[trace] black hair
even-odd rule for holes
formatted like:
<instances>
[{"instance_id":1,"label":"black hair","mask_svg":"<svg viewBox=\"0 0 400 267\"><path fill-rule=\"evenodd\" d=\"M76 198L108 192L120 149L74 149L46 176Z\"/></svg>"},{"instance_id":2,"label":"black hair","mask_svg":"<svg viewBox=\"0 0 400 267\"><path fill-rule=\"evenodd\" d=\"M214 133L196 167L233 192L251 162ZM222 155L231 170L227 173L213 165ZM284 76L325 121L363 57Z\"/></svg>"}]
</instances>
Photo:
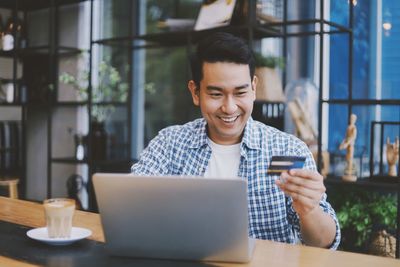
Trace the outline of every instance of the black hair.
<instances>
[{"instance_id":1,"label":"black hair","mask_svg":"<svg viewBox=\"0 0 400 267\"><path fill-rule=\"evenodd\" d=\"M210 35L198 43L196 53L191 55L190 62L191 66L192 78L198 88L203 77L203 63L206 62L210 63L225 62L241 64L245 64L249 66L250 76L251 80L253 79L255 68L255 63L253 54L247 43L243 39L229 33L221 32L217 32Z\"/></svg>"}]
</instances>

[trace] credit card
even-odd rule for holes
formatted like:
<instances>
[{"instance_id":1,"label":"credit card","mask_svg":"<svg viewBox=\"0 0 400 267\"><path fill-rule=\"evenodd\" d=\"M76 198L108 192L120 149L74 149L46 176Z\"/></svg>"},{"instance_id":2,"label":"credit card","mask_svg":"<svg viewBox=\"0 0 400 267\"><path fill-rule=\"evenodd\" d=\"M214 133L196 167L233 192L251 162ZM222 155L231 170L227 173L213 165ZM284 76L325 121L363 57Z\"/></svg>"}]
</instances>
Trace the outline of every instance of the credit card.
<instances>
[{"instance_id":1,"label":"credit card","mask_svg":"<svg viewBox=\"0 0 400 267\"><path fill-rule=\"evenodd\" d=\"M307 157L291 156L272 156L272 158L270 164L268 168L267 173L275 174L279 174L285 171L287 171L291 169L299 169L303 168L306 158Z\"/></svg>"}]
</instances>

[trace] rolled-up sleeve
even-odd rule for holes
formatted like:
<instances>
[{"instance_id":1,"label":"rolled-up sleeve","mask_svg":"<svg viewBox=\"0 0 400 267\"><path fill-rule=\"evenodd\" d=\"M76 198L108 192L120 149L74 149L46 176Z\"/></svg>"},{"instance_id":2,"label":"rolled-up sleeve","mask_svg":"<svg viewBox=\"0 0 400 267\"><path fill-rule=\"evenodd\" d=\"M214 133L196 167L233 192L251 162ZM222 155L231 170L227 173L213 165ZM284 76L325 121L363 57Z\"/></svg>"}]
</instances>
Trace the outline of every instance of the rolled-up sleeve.
<instances>
[{"instance_id":1,"label":"rolled-up sleeve","mask_svg":"<svg viewBox=\"0 0 400 267\"><path fill-rule=\"evenodd\" d=\"M168 151L168 137L165 130L162 130L149 144L144 151L140 154L140 160L131 167L131 173L138 175L160 175L168 173L168 166L170 161Z\"/></svg>"},{"instance_id":2,"label":"rolled-up sleeve","mask_svg":"<svg viewBox=\"0 0 400 267\"><path fill-rule=\"evenodd\" d=\"M335 212L331 205L327 201L327 195L324 193L320 201L319 205L324 212L330 215L330 217L334 220L336 227L336 232L334 240L329 248L335 251L340 244L341 236L340 226ZM301 234L299 217L295 211L292 205L292 199L288 196L286 201L288 218L289 222L291 223L296 234L300 241L304 244ZM304 168L316 171L316 167L315 162L310 151L304 143L301 143L298 147L297 153L300 155L306 155L306 160Z\"/></svg>"}]
</instances>

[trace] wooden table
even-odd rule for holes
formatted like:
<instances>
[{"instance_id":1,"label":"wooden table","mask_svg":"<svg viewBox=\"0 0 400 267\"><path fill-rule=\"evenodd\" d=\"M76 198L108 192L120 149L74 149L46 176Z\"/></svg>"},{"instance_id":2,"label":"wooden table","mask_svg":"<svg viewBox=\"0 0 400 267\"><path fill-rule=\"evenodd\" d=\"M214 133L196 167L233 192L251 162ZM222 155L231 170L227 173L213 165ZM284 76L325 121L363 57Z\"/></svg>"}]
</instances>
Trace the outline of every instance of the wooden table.
<instances>
[{"instance_id":1,"label":"wooden table","mask_svg":"<svg viewBox=\"0 0 400 267\"><path fill-rule=\"evenodd\" d=\"M252 261L247 264L232 264L216 263L206 262L205 266L240 266L244 267L251 266L274 266L278 267L283 266L287 267L294 266L298 267L303 266L311 267L316 266L335 267L339 266L343 267L347 266L356 267L377 266L381 267L390 266L395 266L400 267L400 260L386 258L354 253L344 252L296 245L292 245L271 241L257 240L255 249ZM0 197L0 220L31 227L41 227L45 225L43 207L39 204L31 202ZM93 234L90 239L104 243L104 237L99 215L94 213L77 211L74 218L74 226L87 228L92 230ZM7 257L0 251L0 266L38 266L25 261L18 260ZM187 263L183 266L203 266L198 263ZM73 265L62 265L65 266L75 266ZM177 266L182 266L180 262Z\"/></svg>"}]
</instances>

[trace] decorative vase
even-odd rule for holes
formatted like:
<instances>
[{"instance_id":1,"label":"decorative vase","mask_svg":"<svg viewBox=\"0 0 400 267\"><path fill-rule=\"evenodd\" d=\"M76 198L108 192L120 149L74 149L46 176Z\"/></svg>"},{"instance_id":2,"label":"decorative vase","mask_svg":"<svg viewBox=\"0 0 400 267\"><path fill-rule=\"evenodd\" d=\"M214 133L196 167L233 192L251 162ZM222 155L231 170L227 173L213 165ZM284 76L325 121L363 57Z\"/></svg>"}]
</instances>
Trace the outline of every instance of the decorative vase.
<instances>
[{"instance_id":1,"label":"decorative vase","mask_svg":"<svg viewBox=\"0 0 400 267\"><path fill-rule=\"evenodd\" d=\"M84 160L86 157L87 159L87 136L82 134L74 134L75 148L75 158L78 160Z\"/></svg>"},{"instance_id":2,"label":"decorative vase","mask_svg":"<svg viewBox=\"0 0 400 267\"><path fill-rule=\"evenodd\" d=\"M91 155L93 160L105 160L107 155L107 132L106 132L104 123L102 122L93 121L91 124Z\"/></svg>"}]
</instances>

